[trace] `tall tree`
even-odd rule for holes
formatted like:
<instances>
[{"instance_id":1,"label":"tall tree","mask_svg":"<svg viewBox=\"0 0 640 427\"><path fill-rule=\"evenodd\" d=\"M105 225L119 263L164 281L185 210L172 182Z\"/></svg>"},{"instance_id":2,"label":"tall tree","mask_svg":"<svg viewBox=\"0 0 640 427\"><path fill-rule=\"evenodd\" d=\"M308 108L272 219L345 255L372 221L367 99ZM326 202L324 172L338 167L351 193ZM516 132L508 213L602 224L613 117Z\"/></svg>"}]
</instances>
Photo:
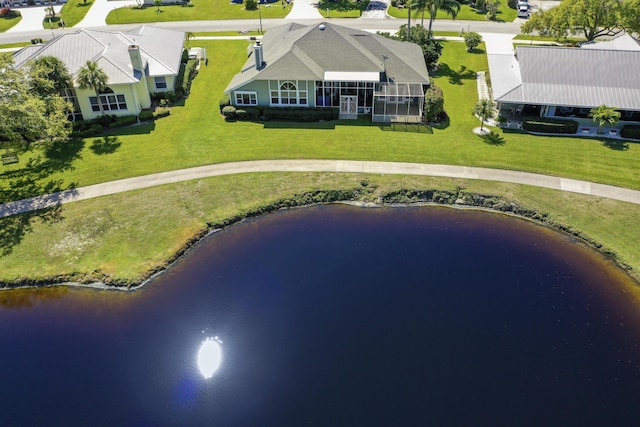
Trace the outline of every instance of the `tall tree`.
<instances>
[{"instance_id":1,"label":"tall tree","mask_svg":"<svg viewBox=\"0 0 640 427\"><path fill-rule=\"evenodd\" d=\"M407 25L400 26L396 36L392 36L387 33L379 33L382 35L394 39L404 41L409 41L418 44L422 49L426 64L429 68L438 61L443 49L442 44L437 40L433 38L431 33L422 26L418 24L416 24L409 35Z\"/></svg>"},{"instance_id":2,"label":"tall tree","mask_svg":"<svg viewBox=\"0 0 640 427\"><path fill-rule=\"evenodd\" d=\"M431 32L433 23L436 17L438 11L442 11L452 16L453 19L455 19L460 10L460 4L455 0L427 0L427 9L429 16L429 24L428 31Z\"/></svg>"},{"instance_id":3,"label":"tall tree","mask_svg":"<svg viewBox=\"0 0 640 427\"><path fill-rule=\"evenodd\" d=\"M99 66L96 62L88 61L79 71L77 79L77 82L80 88L85 89L93 89L95 93L101 115L105 115L100 98L100 92L106 89L108 82L108 77L104 71Z\"/></svg>"},{"instance_id":4,"label":"tall tree","mask_svg":"<svg viewBox=\"0 0 640 427\"><path fill-rule=\"evenodd\" d=\"M636 35L640 35L640 0L623 0L621 7L621 13L622 25L628 33L635 33Z\"/></svg>"},{"instance_id":5,"label":"tall tree","mask_svg":"<svg viewBox=\"0 0 640 427\"><path fill-rule=\"evenodd\" d=\"M617 124L622 114L614 107L610 107L605 105L601 105L598 107L590 110L589 114L593 121L598 123L598 128L597 133L602 133L602 129L606 124L613 125Z\"/></svg>"},{"instance_id":6,"label":"tall tree","mask_svg":"<svg viewBox=\"0 0 640 427\"><path fill-rule=\"evenodd\" d=\"M65 64L58 58L51 56L44 56L36 59L29 64L29 81L32 92L33 91L43 98L57 94L62 94L64 90L73 87L72 78Z\"/></svg>"},{"instance_id":7,"label":"tall tree","mask_svg":"<svg viewBox=\"0 0 640 427\"><path fill-rule=\"evenodd\" d=\"M622 18L623 5L625 1L629 8L633 10L633 2L637 0L583 0L563 0L558 7L534 13L526 23L522 25L522 32L526 34L537 32L541 35L563 38L569 35L582 35L589 41L604 36L613 36L623 31L626 20ZM636 20L640 15L640 11L635 11Z\"/></svg>"},{"instance_id":8,"label":"tall tree","mask_svg":"<svg viewBox=\"0 0 640 427\"><path fill-rule=\"evenodd\" d=\"M483 130L484 123L490 118L495 117L496 109L494 101L488 98L483 98L476 103L473 110L473 114L481 119L481 130Z\"/></svg>"},{"instance_id":9,"label":"tall tree","mask_svg":"<svg viewBox=\"0 0 640 427\"><path fill-rule=\"evenodd\" d=\"M9 55L0 55L0 70L2 70L2 79L0 79L0 141L7 143L11 146L24 150L28 150L33 142L40 140L47 142L68 138L69 128L67 120L70 105L57 94L46 97L30 89L30 80L23 69L15 69L13 65L13 58Z\"/></svg>"}]
</instances>

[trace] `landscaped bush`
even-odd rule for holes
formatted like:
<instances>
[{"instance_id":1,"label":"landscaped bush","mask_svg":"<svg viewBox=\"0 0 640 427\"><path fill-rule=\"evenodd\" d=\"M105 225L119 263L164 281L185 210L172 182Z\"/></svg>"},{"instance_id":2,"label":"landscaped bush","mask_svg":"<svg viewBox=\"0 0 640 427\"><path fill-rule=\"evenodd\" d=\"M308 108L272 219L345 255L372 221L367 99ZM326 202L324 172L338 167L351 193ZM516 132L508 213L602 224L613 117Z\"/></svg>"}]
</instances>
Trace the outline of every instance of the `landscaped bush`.
<instances>
[{"instance_id":1,"label":"landscaped bush","mask_svg":"<svg viewBox=\"0 0 640 427\"><path fill-rule=\"evenodd\" d=\"M257 0L246 0L245 3L245 9L248 10L256 10L257 8Z\"/></svg>"},{"instance_id":2,"label":"landscaped bush","mask_svg":"<svg viewBox=\"0 0 640 427\"><path fill-rule=\"evenodd\" d=\"M0 18L13 18L21 15L20 11L11 9L6 7L0 9Z\"/></svg>"},{"instance_id":3,"label":"landscaped bush","mask_svg":"<svg viewBox=\"0 0 640 427\"><path fill-rule=\"evenodd\" d=\"M189 59L186 64L182 64L178 75L176 79L176 92L180 95L188 95L189 90L192 81L195 77L197 73L196 69L197 65L197 59Z\"/></svg>"},{"instance_id":4,"label":"landscaped bush","mask_svg":"<svg viewBox=\"0 0 640 427\"><path fill-rule=\"evenodd\" d=\"M146 122L147 121L151 121L155 119L155 116L153 111L148 110L144 110L142 111L141 111L138 117L140 121Z\"/></svg>"},{"instance_id":5,"label":"landscaped bush","mask_svg":"<svg viewBox=\"0 0 640 427\"><path fill-rule=\"evenodd\" d=\"M233 106L227 106L222 109L222 113L227 121L234 120L236 119L236 108Z\"/></svg>"},{"instance_id":6,"label":"landscaped bush","mask_svg":"<svg viewBox=\"0 0 640 427\"><path fill-rule=\"evenodd\" d=\"M160 108L156 108L155 112L153 114L154 118L158 119L159 118L165 117L170 115L171 109L167 107L158 107Z\"/></svg>"},{"instance_id":7,"label":"landscaped bush","mask_svg":"<svg viewBox=\"0 0 640 427\"><path fill-rule=\"evenodd\" d=\"M117 117L107 125L110 128L116 128L121 127L128 126L132 124L137 123L137 118L134 114L129 116L123 116Z\"/></svg>"},{"instance_id":8,"label":"landscaped bush","mask_svg":"<svg viewBox=\"0 0 640 427\"><path fill-rule=\"evenodd\" d=\"M337 108L327 107L320 107L316 108L264 108L264 119L267 120L291 121L306 122L310 122L324 120L335 120L339 118L339 111Z\"/></svg>"},{"instance_id":9,"label":"landscaped bush","mask_svg":"<svg viewBox=\"0 0 640 427\"><path fill-rule=\"evenodd\" d=\"M427 122L433 122L444 110L444 96L441 88L434 84L433 82L430 87L426 90L425 94L424 107L424 117Z\"/></svg>"},{"instance_id":10,"label":"landscaped bush","mask_svg":"<svg viewBox=\"0 0 640 427\"><path fill-rule=\"evenodd\" d=\"M73 130L70 136L82 138L92 137L100 135L103 131L103 127L98 123L87 121L83 122L73 122ZM80 124L82 125L75 125Z\"/></svg>"},{"instance_id":11,"label":"landscaped bush","mask_svg":"<svg viewBox=\"0 0 640 427\"><path fill-rule=\"evenodd\" d=\"M238 120L258 120L261 115L261 109L257 107L245 107L241 109L236 109L236 116Z\"/></svg>"},{"instance_id":12,"label":"landscaped bush","mask_svg":"<svg viewBox=\"0 0 640 427\"><path fill-rule=\"evenodd\" d=\"M640 139L640 125L625 125L622 129L620 134L623 138L634 139Z\"/></svg>"},{"instance_id":13,"label":"landscaped bush","mask_svg":"<svg viewBox=\"0 0 640 427\"><path fill-rule=\"evenodd\" d=\"M222 113L223 108L227 106L231 105L229 95L226 94L220 99L219 104L220 112Z\"/></svg>"},{"instance_id":14,"label":"landscaped bush","mask_svg":"<svg viewBox=\"0 0 640 427\"><path fill-rule=\"evenodd\" d=\"M578 127L578 122L573 120L543 119L536 119L534 120L525 120L523 123L523 129L529 132L559 134L576 134Z\"/></svg>"}]
</instances>

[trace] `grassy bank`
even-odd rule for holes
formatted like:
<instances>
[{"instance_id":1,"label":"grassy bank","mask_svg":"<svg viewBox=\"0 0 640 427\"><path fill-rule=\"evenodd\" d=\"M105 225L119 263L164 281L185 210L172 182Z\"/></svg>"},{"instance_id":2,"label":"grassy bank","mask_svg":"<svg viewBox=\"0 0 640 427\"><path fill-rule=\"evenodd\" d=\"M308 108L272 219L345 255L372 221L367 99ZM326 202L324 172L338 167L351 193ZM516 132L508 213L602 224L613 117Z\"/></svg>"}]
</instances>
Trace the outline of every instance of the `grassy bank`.
<instances>
[{"instance_id":1,"label":"grassy bank","mask_svg":"<svg viewBox=\"0 0 640 427\"><path fill-rule=\"evenodd\" d=\"M291 10L291 4L277 2L260 6L260 10L246 10L244 4L236 4L226 0L193 0L190 5L162 5L159 10L156 6L134 7L120 7L110 12L106 18L107 24L142 23L199 20L255 19L261 16L263 19L274 18L284 18Z\"/></svg>"},{"instance_id":2,"label":"grassy bank","mask_svg":"<svg viewBox=\"0 0 640 427\"><path fill-rule=\"evenodd\" d=\"M374 124L367 120L314 123L309 124L269 122L225 122L219 113L218 102L227 83L246 60L246 41L215 41L193 40L190 45L207 47L209 66L203 66L193 84L191 96L181 105L174 106L170 116L149 124L113 131L107 137L112 150L107 153L99 148L104 145L104 138L91 138L66 144L48 152L33 152L20 155L20 163L0 168L0 187L18 189L3 196L15 199L47 192L55 182L61 187L80 186L163 171L223 162L262 159L287 159L310 158L400 161L447 164L513 169L586 180L640 189L640 176L635 171L640 159L638 144L596 139L534 136L515 132L507 133L497 130L496 137L484 139L471 132L480 123L470 114L477 97L475 76L477 71L489 69L481 46L475 53L467 53L463 43L445 42L445 50L433 79L444 90L446 110L451 118L450 122L427 133L410 133L389 131L389 127ZM28 180L30 185L16 185L17 180Z\"/></svg>"},{"instance_id":3,"label":"grassy bank","mask_svg":"<svg viewBox=\"0 0 640 427\"><path fill-rule=\"evenodd\" d=\"M477 193L499 197L517 204L521 210L555 225L571 225L572 233L582 235L603 246L602 250L615 253L636 272L640 270L640 248L634 243L640 240L640 206L582 195L510 184L437 178L325 173L265 173L219 177L171 185L68 204L45 222L36 216L2 219L4 256L0 257L0 282L29 282L49 279L86 281L105 280L121 284L138 282L167 264L174 256L209 229L238 220L251 213L269 211L275 203L287 200L286 205L305 204L341 193L336 197L375 202L390 194L403 193L401 197L387 198L391 202L413 202L425 199L405 194L404 189L435 190L442 192L435 200L450 203L463 194ZM486 199L477 199L481 205L508 206L502 201L486 203ZM312 193L316 196L299 197L304 193Z\"/></svg>"},{"instance_id":4,"label":"grassy bank","mask_svg":"<svg viewBox=\"0 0 640 427\"><path fill-rule=\"evenodd\" d=\"M17 14L12 14L11 16L7 16L3 17L0 18L0 33L8 30L16 25L22 20L22 16Z\"/></svg>"}]
</instances>

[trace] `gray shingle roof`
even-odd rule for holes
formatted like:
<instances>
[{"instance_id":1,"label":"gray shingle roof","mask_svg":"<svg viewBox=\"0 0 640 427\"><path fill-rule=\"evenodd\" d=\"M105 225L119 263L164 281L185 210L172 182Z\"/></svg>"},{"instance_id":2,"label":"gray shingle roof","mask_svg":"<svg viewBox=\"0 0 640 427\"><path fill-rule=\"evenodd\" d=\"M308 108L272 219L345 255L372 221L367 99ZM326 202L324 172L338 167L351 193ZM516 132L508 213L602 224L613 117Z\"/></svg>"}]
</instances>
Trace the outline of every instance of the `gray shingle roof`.
<instances>
[{"instance_id":1,"label":"gray shingle roof","mask_svg":"<svg viewBox=\"0 0 640 427\"><path fill-rule=\"evenodd\" d=\"M377 35L328 23L317 25L303 26L293 22L270 30L263 36L262 43L265 66L260 70L256 70L254 57L250 56L240 73L236 74L227 87L226 92L233 90L253 80L286 79L313 80L323 80L326 71L354 72L372 72L383 73L386 65L387 76L394 81L426 84L430 81L420 46L414 44L396 41Z\"/></svg>"},{"instance_id":2,"label":"gray shingle roof","mask_svg":"<svg viewBox=\"0 0 640 427\"><path fill-rule=\"evenodd\" d=\"M501 102L594 107L603 104L623 109L640 110L640 51L609 50L551 47L520 46L515 50L520 69L521 83L496 99Z\"/></svg>"},{"instance_id":3,"label":"gray shingle roof","mask_svg":"<svg viewBox=\"0 0 640 427\"><path fill-rule=\"evenodd\" d=\"M135 83L141 77L134 72L128 50L128 46L134 44L139 46L143 62L146 67L147 75L152 76L175 75L179 70L184 36L184 32L147 26L142 26L125 33L81 29L75 32L59 36L42 45L31 45L24 48L14 54L14 61L18 68L26 65L28 61L43 56L55 56L65 63L71 75L75 77L88 60L95 62L102 68L109 77L109 84L118 84Z\"/></svg>"}]
</instances>

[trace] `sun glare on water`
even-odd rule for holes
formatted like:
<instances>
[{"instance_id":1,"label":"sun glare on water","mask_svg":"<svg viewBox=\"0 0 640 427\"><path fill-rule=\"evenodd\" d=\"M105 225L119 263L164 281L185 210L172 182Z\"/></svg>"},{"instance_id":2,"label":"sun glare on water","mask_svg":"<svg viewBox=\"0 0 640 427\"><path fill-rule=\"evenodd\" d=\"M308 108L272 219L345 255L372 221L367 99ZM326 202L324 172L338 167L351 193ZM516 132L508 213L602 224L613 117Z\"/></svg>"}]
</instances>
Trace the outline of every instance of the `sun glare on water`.
<instances>
[{"instance_id":1,"label":"sun glare on water","mask_svg":"<svg viewBox=\"0 0 640 427\"><path fill-rule=\"evenodd\" d=\"M216 337L214 338L206 338L201 344L197 356L197 364L201 374L206 379L211 378L220 366L222 357L221 341Z\"/></svg>"}]
</instances>

